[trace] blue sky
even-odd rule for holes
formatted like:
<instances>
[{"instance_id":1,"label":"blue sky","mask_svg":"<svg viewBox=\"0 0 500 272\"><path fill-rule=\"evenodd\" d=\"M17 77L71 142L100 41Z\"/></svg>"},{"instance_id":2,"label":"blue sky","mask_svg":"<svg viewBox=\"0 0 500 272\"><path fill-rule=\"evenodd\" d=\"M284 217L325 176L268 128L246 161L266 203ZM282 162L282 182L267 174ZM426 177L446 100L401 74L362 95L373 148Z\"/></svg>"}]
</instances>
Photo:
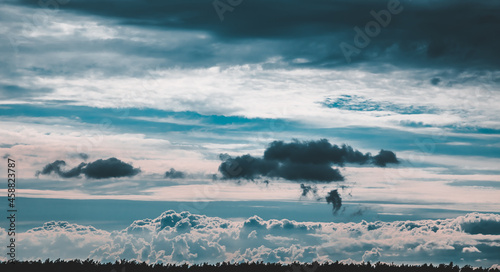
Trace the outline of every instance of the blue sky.
<instances>
[{"instance_id":1,"label":"blue sky","mask_svg":"<svg viewBox=\"0 0 500 272\"><path fill-rule=\"evenodd\" d=\"M47 8L34 1L11 0L0 7L0 156L17 160L20 208L25 215L18 225L23 232L20 253L21 258L94 258L105 261L124 258L152 262L185 262L262 260L275 262L342 260L347 262L376 261L407 263L441 262L489 266L499 263L500 186L499 55L499 41L494 34L500 29L499 4L493 1L298 1L243 1L221 16L211 1L130 1L105 4L95 1L53 1ZM324 198L335 189L343 200L339 210ZM377 164L382 149L394 155L398 163ZM243 172L233 175L224 170L227 165L237 161ZM364 161L349 156L343 145L359 151ZM139 233L132 231L139 221L146 230ZM378 233L369 232L367 224L376 224ZM57 247L43 237L57 237ZM160 225L172 216L172 227ZM3 224L0 239L7 239Z\"/></svg>"}]
</instances>

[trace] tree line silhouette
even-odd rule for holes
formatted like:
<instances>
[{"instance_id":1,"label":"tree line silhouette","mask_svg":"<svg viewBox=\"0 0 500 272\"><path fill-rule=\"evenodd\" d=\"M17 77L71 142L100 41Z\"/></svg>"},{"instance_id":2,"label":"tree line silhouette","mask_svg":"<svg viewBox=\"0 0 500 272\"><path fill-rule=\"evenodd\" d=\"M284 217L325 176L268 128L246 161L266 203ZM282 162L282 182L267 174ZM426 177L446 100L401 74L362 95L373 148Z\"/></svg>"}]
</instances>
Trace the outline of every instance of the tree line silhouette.
<instances>
[{"instance_id":1,"label":"tree line silhouette","mask_svg":"<svg viewBox=\"0 0 500 272\"><path fill-rule=\"evenodd\" d=\"M479 267L477 268L467 265L460 267L452 263L435 265L430 264L416 265L401 265L381 263L372 264L369 262L357 264L345 264L337 261L332 263L328 262L322 263L314 262L311 264L304 264L297 262L290 264L256 262L238 263L233 263L225 262L213 264L206 263L189 265L187 264L148 264L144 262L129 261L123 260L112 263L101 263L90 259L84 260L50 260L48 259L42 262L41 260L35 261L0 262L0 271L13 272L125 272L187 272L185 271L194 272L266 272L500 272L500 269L492 269Z\"/></svg>"}]
</instances>

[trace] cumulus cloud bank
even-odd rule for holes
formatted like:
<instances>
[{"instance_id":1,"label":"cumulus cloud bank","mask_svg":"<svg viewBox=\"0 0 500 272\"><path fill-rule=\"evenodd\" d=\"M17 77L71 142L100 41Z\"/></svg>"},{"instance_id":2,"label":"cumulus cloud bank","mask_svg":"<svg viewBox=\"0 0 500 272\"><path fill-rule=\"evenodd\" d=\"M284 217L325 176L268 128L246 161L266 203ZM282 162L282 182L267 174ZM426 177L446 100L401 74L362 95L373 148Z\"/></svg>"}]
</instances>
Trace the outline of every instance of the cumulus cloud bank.
<instances>
[{"instance_id":1,"label":"cumulus cloud bank","mask_svg":"<svg viewBox=\"0 0 500 272\"><path fill-rule=\"evenodd\" d=\"M30 259L63 258L61 259L88 258L106 262L124 259L142 261L150 263L193 263L230 261L234 262L253 261L276 262L301 262L346 260L363 261L375 261L403 263L443 263L452 260L458 264L472 263L484 266L489 266L499 262L500 242L500 234L491 234L491 223L500 224L500 215L472 213L452 219L386 222L334 223L300 222L285 219L279 220L264 220L256 215L242 222L235 222L219 218L170 210L153 219L137 220L123 230L108 232L89 226L83 226L66 222L50 222L19 235L18 245L23 258ZM5 229L0 229L0 241L5 242L8 237Z\"/></svg>"},{"instance_id":2,"label":"cumulus cloud bank","mask_svg":"<svg viewBox=\"0 0 500 272\"><path fill-rule=\"evenodd\" d=\"M37 171L36 176L43 175L49 175L53 173L64 178L76 178L83 174L86 178L97 179L115 178L124 177L131 177L136 175L142 171L138 168L134 168L131 164L128 164L116 158L113 157L105 160L101 159L88 163L80 163L78 166L66 171L62 169L66 164L66 162L62 160L58 160L46 165L41 171Z\"/></svg>"},{"instance_id":3,"label":"cumulus cloud bank","mask_svg":"<svg viewBox=\"0 0 500 272\"><path fill-rule=\"evenodd\" d=\"M322 182L326 183L345 180L343 176L338 169L332 168L332 165L342 166L347 163L364 164L373 164L380 167L384 167L389 163L396 164L400 162L392 151L382 150L376 156L372 156L369 152L364 154L358 150L354 150L351 146L345 145L339 146L330 144L325 138L317 141L300 141L296 140L290 143L286 143L282 141L275 141L271 143L265 151L263 158L257 158L248 154L242 156L232 157L226 154L221 154L221 162L219 169L225 179L247 179L252 180L261 177L282 178L293 181L303 181Z\"/></svg>"}]
</instances>

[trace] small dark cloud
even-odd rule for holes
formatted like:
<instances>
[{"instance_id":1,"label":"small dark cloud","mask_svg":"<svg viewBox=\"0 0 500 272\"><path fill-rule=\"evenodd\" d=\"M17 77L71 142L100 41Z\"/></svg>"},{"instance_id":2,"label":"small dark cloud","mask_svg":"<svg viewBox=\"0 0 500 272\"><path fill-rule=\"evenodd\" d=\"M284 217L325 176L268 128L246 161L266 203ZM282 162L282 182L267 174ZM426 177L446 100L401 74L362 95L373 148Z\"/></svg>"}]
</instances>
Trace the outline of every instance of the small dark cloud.
<instances>
[{"instance_id":1,"label":"small dark cloud","mask_svg":"<svg viewBox=\"0 0 500 272\"><path fill-rule=\"evenodd\" d=\"M332 208L333 214L335 214L339 211L342 206L342 199L338 192L338 190L334 189L336 190L331 190L325 198L328 204L332 204L333 207Z\"/></svg>"},{"instance_id":2,"label":"small dark cloud","mask_svg":"<svg viewBox=\"0 0 500 272\"><path fill-rule=\"evenodd\" d=\"M41 171L37 171L36 174L37 178L40 174L43 175L49 175L53 173L54 173L64 178L73 178L77 177L82 173L82 169L85 165L86 164L82 163L78 166L67 171L62 170L62 167L66 166L66 162L62 160L57 160L52 163L46 165Z\"/></svg>"},{"instance_id":3,"label":"small dark cloud","mask_svg":"<svg viewBox=\"0 0 500 272\"><path fill-rule=\"evenodd\" d=\"M79 153L78 156L85 161L89 158L89 155L84 153Z\"/></svg>"},{"instance_id":4,"label":"small dark cloud","mask_svg":"<svg viewBox=\"0 0 500 272\"><path fill-rule=\"evenodd\" d=\"M313 195L315 195L317 194L317 188L318 187L309 185L301 184L300 183L301 190L302 188L302 192L301 196L304 197L308 195L310 191Z\"/></svg>"},{"instance_id":5,"label":"small dark cloud","mask_svg":"<svg viewBox=\"0 0 500 272\"><path fill-rule=\"evenodd\" d=\"M94 162L87 164L83 172L88 178L101 179L108 178L129 177L134 176L141 172L140 168L135 168L131 165L124 162L116 158L110 158L106 160L100 159Z\"/></svg>"},{"instance_id":6,"label":"small dark cloud","mask_svg":"<svg viewBox=\"0 0 500 272\"><path fill-rule=\"evenodd\" d=\"M113 157L105 160L100 159L90 163L81 163L78 166L66 171L62 169L66 164L66 162L62 160L58 160L45 166L41 171L37 171L36 176L43 175L49 175L53 173L64 178L76 178L83 174L88 178L97 179L127 177L131 177L136 175L142 171L138 168L135 168L131 165Z\"/></svg>"},{"instance_id":7,"label":"small dark cloud","mask_svg":"<svg viewBox=\"0 0 500 272\"><path fill-rule=\"evenodd\" d=\"M248 154L242 156L232 157L226 154L221 154L220 158L223 162L220 164L219 169L225 179L242 179L253 180L262 177L281 178L292 181L304 181L328 183L338 181L343 181L344 178L338 169L331 167L335 165L343 166L346 163L366 164L370 163L382 167L389 163L399 163L394 152L382 150L377 156L372 157L370 153L365 154L347 145L338 146L330 144L325 138L317 141L294 141L290 143L286 143L282 141L273 141L265 151L262 158L254 157Z\"/></svg>"},{"instance_id":8,"label":"small dark cloud","mask_svg":"<svg viewBox=\"0 0 500 272\"><path fill-rule=\"evenodd\" d=\"M300 187L302 191L301 194L301 198L304 197L308 197L306 196L311 195L312 198L317 201L322 201L323 197L320 197L318 193L318 189L316 185L307 185L302 183L301 182Z\"/></svg>"},{"instance_id":9,"label":"small dark cloud","mask_svg":"<svg viewBox=\"0 0 500 272\"><path fill-rule=\"evenodd\" d=\"M384 167L389 163L398 164L399 162L394 152L382 149L379 153L379 154L373 157L373 161L375 165L382 167Z\"/></svg>"},{"instance_id":10,"label":"small dark cloud","mask_svg":"<svg viewBox=\"0 0 500 272\"><path fill-rule=\"evenodd\" d=\"M1 158L5 159L9 158L11 155L7 153Z\"/></svg>"},{"instance_id":11,"label":"small dark cloud","mask_svg":"<svg viewBox=\"0 0 500 272\"><path fill-rule=\"evenodd\" d=\"M165 178L174 179L182 179L186 177L185 173L181 171L178 171L173 168L172 167L169 171L165 172Z\"/></svg>"},{"instance_id":12,"label":"small dark cloud","mask_svg":"<svg viewBox=\"0 0 500 272\"><path fill-rule=\"evenodd\" d=\"M435 86L439 84L441 81L441 79L439 78L432 78L430 81L431 84Z\"/></svg>"}]
</instances>

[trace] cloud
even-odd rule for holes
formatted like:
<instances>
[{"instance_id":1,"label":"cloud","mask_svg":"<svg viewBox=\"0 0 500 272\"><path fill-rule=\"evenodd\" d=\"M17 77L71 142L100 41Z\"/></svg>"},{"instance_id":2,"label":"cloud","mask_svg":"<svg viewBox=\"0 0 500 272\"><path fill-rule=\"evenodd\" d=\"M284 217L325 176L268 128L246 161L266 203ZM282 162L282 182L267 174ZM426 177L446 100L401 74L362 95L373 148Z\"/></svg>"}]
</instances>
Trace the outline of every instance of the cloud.
<instances>
[{"instance_id":1,"label":"cloud","mask_svg":"<svg viewBox=\"0 0 500 272\"><path fill-rule=\"evenodd\" d=\"M46 165L41 171L37 171L36 174L37 178L40 174L43 175L49 175L53 173L54 173L64 178L73 178L78 177L82 173L82 169L87 164L83 163L82 163L78 166L67 171L62 170L61 168L65 166L66 166L66 162L62 160L58 160Z\"/></svg>"},{"instance_id":2,"label":"cloud","mask_svg":"<svg viewBox=\"0 0 500 272\"><path fill-rule=\"evenodd\" d=\"M302 188L302 192L301 196L304 197L308 195L310 191L314 196L317 196L317 188L318 187L309 185L301 184L300 183L301 190Z\"/></svg>"},{"instance_id":3,"label":"cloud","mask_svg":"<svg viewBox=\"0 0 500 272\"><path fill-rule=\"evenodd\" d=\"M335 214L339 211L342 206L342 199L338 192L338 190L334 189L336 190L331 190L325 198L328 204L330 204L331 203L333 207L332 208L332 212Z\"/></svg>"},{"instance_id":4,"label":"cloud","mask_svg":"<svg viewBox=\"0 0 500 272\"><path fill-rule=\"evenodd\" d=\"M248 154L242 156L232 157L226 154L221 154L220 158L223 162L219 165L219 170L225 179L245 179L252 180L261 177L267 177L282 178L292 181L305 181L329 183L336 181L343 181L344 179L339 170L331 167L335 164L341 166L347 163L365 164L372 163L377 166L384 167L389 163L399 163L399 161L394 153L390 151L381 150L377 156L372 157L370 153L364 154L345 144L340 147L329 143L325 138L317 141L300 141L296 140L290 143L286 143L282 141L275 141L269 144L268 148L265 150L263 158L257 158Z\"/></svg>"},{"instance_id":5,"label":"cloud","mask_svg":"<svg viewBox=\"0 0 500 272\"><path fill-rule=\"evenodd\" d=\"M335 145L331 145L325 138L317 141L306 141L300 142L296 140L290 143L285 143L282 141L275 141L271 143L264 153L264 158L268 160L289 161L296 163L327 164L332 163L339 165L342 165L347 162L363 164L369 161L371 155L367 154L363 154L349 146L345 145L341 147Z\"/></svg>"},{"instance_id":6,"label":"cloud","mask_svg":"<svg viewBox=\"0 0 500 272\"><path fill-rule=\"evenodd\" d=\"M439 84L441 81L441 79L436 77L434 79L433 77L430 81L431 84L435 86L439 85Z\"/></svg>"},{"instance_id":7,"label":"cloud","mask_svg":"<svg viewBox=\"0 0 500 272\"><path fill-rule=\"evenodd\" d=\"M464 247L462 250L463 253L480 253L481 251L474 246L469 246L471 247Z\"/></svg>"},{"instance_id":8,"label":"cloud","mask_svg":"<svg viewBox=\"0 0 500 272\"><path fill-rule=\"evenodd\" d=\"M0 98L3 100L11 100L23 98L29 98L36 97L37 95L49 93L54 91L48 88L34 88L34 89L22 87L23 86L14 85L10 85L2 84L0 81Z\"/></svg>"},{"instance_id":9,"label":"cloud","mask_svg":"<svg viewBox=\"0 0 500 272\"><path fill-rule=\"evenodd\" d=\"M49 258L54 260L59 258L68 260L77 258L84 259L83 257L96 248L107 244L111 243L112 239L110 233L93 227L70 223L65 221L52 221L44 223L41 227L31 229L21 234L23 236L16 240L18 250L24 252L22 257L26 260L36 260L43 256L43 260Z\"/></svg>"},{"instance_id":10,"label":"cloud","mask_svg":"<svg viewBox=\"0 0 500 272\"><path fill-rule=\"evenodd\" d=\"M47 222L43 226L19 233L19 239L16 245L23 253L21 257L27 259L84 259L89 258L104 262L112 262L123 259L152 263L213 263L225 261L237 262L250 261L277 262L291 263L295 261L308 262L316 261L320 262L352 259L354 261L376 261L412 264L453 262L461 265L473 263L488 267L499 263L500 235L471 234L463 231L460 227L461 222L475 221L479 225L489 221L500 221L500 215L474 213L449 219L383 222L349 222L345 223L301 222L285 219L278 220L274 219L265 220L257 216L253 216L243 221L235 222L220 218L169 210L152 219L144 219L136 220L125 229L108 232L93 227L64 222ZM0 242L8 240L7 232L0 227Z\"/></svg>"},{"instance_id":11,"label":"cloud","mask_svg":"<svg viewBox=\"0 0 500 272\"><path fill-rule=\"evenodd\" d=\"M386 150L381 150L378 155L374 156L373 159L373 163L378 166L383 167L384 167L389 163L398 164L399 162L394 152Z\"/></svg>"},{"instance_id":12,"label":"cloud","mask_svg":"<svg viewBox=\"0 0 500 272\"><path fill-rule=\"evenodd\" d=\"M106 160L100 159L91 163L87 164L83 172L88 178L101 179L105 178L128 177L135 176L142 171L138 168L134 168L133 166L115 158L110 158Z\"/></svg>"},{"instance_id":13,"label":"cloud","mask_svg":"<svg viewBox=\"0 0 500 272\"><path fill-rule=\"evenodd\" d=\"M332 204L332 212L335 216L342 206L342 199L337 189L331 191L327 193L327 195L323 198L319 196L317 186L313 185L309 185L301 184L300 185L302 192L301 197L305 197L310 193L312 194L316 201L321 201L325 199L328 204ZM358 216L362 215L363 211L361 208L356 212L351 215L354 216Z\"/></svg>"},{"instance_id":14,"label":"cloud","mask_svg":"<svg viewBox=\"0 0 500 272\"><path fill-rule=\"evenodd\" d=\"M268 161L264 159L259 158L255 158L250 155L236 156L238 157L233 158L222 153L219 157L223 160L219 167L219 171L223 174L224 178L235 179L243 178L252 180L257 178L261 176L276 176L275 172L279 167L279 163L276 161Z\"/></svg>"},{"instance_id":15,"label":"cloud","mask_svg":"<svg viewBox=\"0 0 500 272\"><path fill-rule=\"evenodd\" d=\"M78 156L79 157L85 161L89 158L89 155L84 153L79 153L77 154Z\"/></svg>"},{"instance_id":16,"label":"cloud","mask_svg":"<svg viewBox=\"0 0 500 272\"><path fill-rule=\"evenodd\" d=\"M363 254L362 259L365 262L375 262L379 260L382 255L381 252L382 250L379 248L373 248L369 251L367 251Z\"/></svg>"},{"instance_id":17,"label":"cloud","mask_svg":"<svg viewBox=\"0 0 500 272\"><path fill-rule=\"evenodd\" d=\"M162 51L151 42L126 47L128 52L172 59L174 64L193 63L201 66L220 62L261 60L278 55L291 64L324 67L345 65L345 59L339 46L342 41L354 46L356 34L354 27L364 30L370 21L378 26L381 34L369 38L369 42L352 61L379 64L374 67L381 67L383 63L405 66L460 68L458 67L498 68L498 51L499 41L490 33L497 33L500 28L499 18L500 4L491 1L479 2L471 0L459 1L446 0L432 6L430 11L427 2L415 1L398 1L403 12L393 14L386 26L381 28L373 14L387 9L387 2L362 0L355 3L345 0L330 2L317 1L311 2L293 1L285 5L280 1L255 0L236 7L234 11L225 13L225 21L221 22L211 3L199 0L191 1L188 8L183 1L177 0L166 3L158 0L151 1L146 6L139 0L119 2L103 7L99 1L74 0L69 4L60 6L66 13L92 16L103 21L112 20L123 26L133 25L142 29L207 33L210 43L219 45L213 49L207 45L207 38L196 42L189 41L181 43L187 52L182 52L181 47L169 46ZM220 45L229 44L237 46L253 39L259 41L244 50L223 50L225 54L219 54ZM111 39L102 44L118 44L121 40ZM12 1L18 5L28 5L26 1ZM259 23L252 20L254 14L259 14ZM149 50L139 50L142 46L147 46ZM120 9L113 8L119 4Z\"/></svg>"},{"instance_id":18,"label":"cloud","mask_svg":"<svg viewBox=\"0 0 500 272\"><path fill-rule=\"evenodd\" d=\"M462 230L467 233L473 234L494 235L500 235L500 219L498 216L475 214L468 214L467 216L458 218L455 222L460 228Z\"/></svg>"},{"instance_id":19,"label":"cloud","mask_svg":"<svg viewBox=\"0 0 500 272\"><path fill-rule=\"evenodd\" d=\"M83 174L88 178L95 179L117 178L122 177L131 177L136 175L142 171L138 168L135 168L131 165L124 162L116 158L113 157L105 160L100 159L90 163L83 163L67 171L63 171L62 167L66 166L66 162L62 160L58 160L45 166L41 171L36 171L36 176L43 175L49 175L53 173L58 175L63 178L76 178Z\"/></svg>"},{"instance_id":20,"label":"cloud","mask_svg":"<svg viewBox=\"0 0 500 272\"><path fill-rule=\"evenodd\" d=\"M335 98L326 98L321 104L326 107L352 111L363 111L367 112L376 111L382 111L393 112L401 114L426 114L435 113L438 111L436 108L428 106L409 105L399 104L395 103L386 101L375 101L371 99L365 98L364 96L352 95L341 95ZM434 81L434 79L430 82L434 85Z\"/></svg>"},{"instance_id":21,"label":"cloud","mask_svg":"<svg viewBox=\"0 0 500 272\"><path fill-rule=\"evenodd\" d=\"M175 170L176 169L172 168L170 170L165 172L165 178L176 179L182 179L186 177L186 174L184 172Z\"/></svg>"}]
</instances>

